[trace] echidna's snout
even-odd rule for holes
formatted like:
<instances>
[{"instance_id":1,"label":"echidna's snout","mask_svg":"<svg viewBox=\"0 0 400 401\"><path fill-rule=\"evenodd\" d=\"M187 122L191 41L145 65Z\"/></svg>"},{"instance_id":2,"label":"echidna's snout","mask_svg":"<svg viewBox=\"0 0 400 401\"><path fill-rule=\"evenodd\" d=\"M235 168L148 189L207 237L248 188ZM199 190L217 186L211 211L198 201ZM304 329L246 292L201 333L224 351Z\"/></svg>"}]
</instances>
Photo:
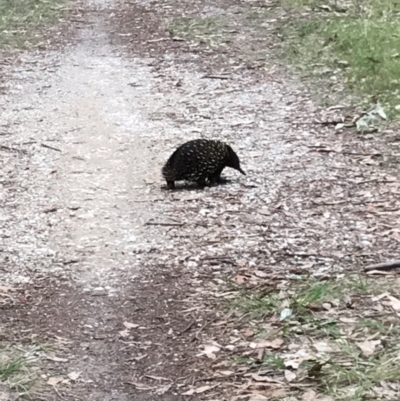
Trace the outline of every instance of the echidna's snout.
<instances>
[{"instance_id":1,"label":"echidna's snout","mask_svg":"<svg viewBox=\"0 0 400 401\"><path fill-rule=\"evenodd\" d=\"M237 169L241 174L246 175L246 173L240 168L242 167L238 167Z\"/></svg>"}]
</instances>

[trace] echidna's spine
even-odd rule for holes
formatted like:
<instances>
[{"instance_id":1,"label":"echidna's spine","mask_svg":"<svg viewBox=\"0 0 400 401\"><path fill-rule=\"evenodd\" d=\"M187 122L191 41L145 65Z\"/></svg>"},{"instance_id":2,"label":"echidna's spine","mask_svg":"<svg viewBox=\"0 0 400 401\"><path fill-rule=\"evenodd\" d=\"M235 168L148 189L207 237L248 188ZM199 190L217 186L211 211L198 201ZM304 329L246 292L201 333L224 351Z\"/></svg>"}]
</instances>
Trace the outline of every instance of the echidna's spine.
<instances>
[{"instance_id":1,"label":"echidna's spine","mask_svg":"<svg viewBox=\"0 0 400 401\"><path fill-rule=\"evenodd\" d=\"M174 181L184 180L197 182L202 185L207 179L211 182L219 182L222 170L228 165L237 169L236 164L239 166L239 161L236 155L229 146L222 142L218 141L200 139L187 142L182 145L175 150L162 169L162 174L169 185L173 185ZM232 158L236 158L234 162Z\"/></svg>"}]
</instances>

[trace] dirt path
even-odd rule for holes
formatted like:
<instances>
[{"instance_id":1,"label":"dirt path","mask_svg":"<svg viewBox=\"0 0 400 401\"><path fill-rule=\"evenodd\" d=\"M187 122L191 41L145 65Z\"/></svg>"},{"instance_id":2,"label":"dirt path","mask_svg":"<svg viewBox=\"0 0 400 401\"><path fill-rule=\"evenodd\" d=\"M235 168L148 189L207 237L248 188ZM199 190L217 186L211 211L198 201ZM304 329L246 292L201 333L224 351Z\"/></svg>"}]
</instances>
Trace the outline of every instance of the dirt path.
<instances>
[{"instance_id":1,"label":"dirt path","mask_svg":"<svg viewBox=\"0 0 400 401\"><path fill-rule=\"evenodd\" d=\"M393 179L387 171L379 170L372 156L380 145L344 135L340 137L327 126L312 122L322 114L305 93L272 69L262 74L232 66L228 79L203 79L207 71L194 53L155 54L162 41L149 40L159 27L145 31L135 24L133 38L148 46L141 57L122 57L131 51L123 39L127 28L121 21L120 32L110 28L110 13L115 10L112 2L88 4L88 24L81 30L79 43L64 52L25 53L19 66L10 72L9 91L1 100L2 126L7 134L1 137L2 205L1 283L11 288L1 316L1 339L11 345L52 344L34 352L42 383L33 399L96 400L179 400L190 385L209 375L209 360L196 357L204 344L213 338L212 323L222 316L213 305L226 278L237 266L256 267L268 272L312 269L316 275L353 268L354 264L376 260L377 254L369 250L377 246L383 258L397 242L371 234L371 227L381 231L387 228L358 216L365 204L393 191ZM227 170L230 184L212 189L168 193L161 190L160 166L179 142L199 136L227 139L242 157L246 178ZM143 12L148 5L134 4L134 16L154 27L157 16ZM372 181L376 193L367 191Z\"/></svg>"}]
</instances>

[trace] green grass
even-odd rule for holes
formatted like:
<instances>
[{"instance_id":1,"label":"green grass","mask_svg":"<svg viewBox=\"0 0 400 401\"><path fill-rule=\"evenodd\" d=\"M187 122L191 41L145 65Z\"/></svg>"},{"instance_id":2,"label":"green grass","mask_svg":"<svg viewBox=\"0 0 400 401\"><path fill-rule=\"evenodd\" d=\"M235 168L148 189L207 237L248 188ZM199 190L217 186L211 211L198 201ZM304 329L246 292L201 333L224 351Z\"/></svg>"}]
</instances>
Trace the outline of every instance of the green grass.
<instances>
[{"instance_id":1,"label":"green grass","mask_svg":"<svg viewBox=\"0 0 400 401\"><path fill-rule=\"evenodd\" d=\"M0 382L4 383L9 389L17 393L21 396L29 396L33 390L33 387L38 384L40 373L40 368L38 367L38 363L49 347L48 345L34 345L22 348L0 343Z\"/></svg>"},{"instance_id":2,"label":"green grass","mask_svg":"<svg viewBox=\"0 0 400 401\"><path fill-rule=\"evenodd\" d=\"M330 89L338 92L342 91L342 86L363 99L366 104L371 104L372 98L380 100L390 118L400 115L400 2L396 0L378 0L360 1L354 0L342 4L338 2L336 7L334 2L311 0L285 0L286 6L292 7L296 11L301 11L301 16L296 20L292 18L281 30L286 55L290 61L315 78L324 78L327 82ZM342 11L336 12L337 7ZM321 8L324 4L327 8Z\"/></svg>"},{"instance_id":3,"label":"green grass","mask_svg":"<svg viewBox=\"0 0 400 401\"><path fill-rule=\"evenodd\" d=\"M339 363L332 362L327 365L324 370L322 380L322 385L327 392L334 396L334 400L353 401L363 401L370 394L374 386L378 385L383 381L389 383L398 381L400 377L400 369L398 353L399 351L394 347L381 351L370 357L365 357L361 355L359 350L348 341L344 340L339 343L341 346L341 358L346 358L352 362L345 367Z\"/></svg>"},{"instance_id":4,"label":"green grass","mask_svg":"<svg viewBox=\"0 0 400 401\"><path fill-rule=\"evenodd\" d=\"M0 364L0 380L4 381L6 380L11 376L20 370L23 364L23 359L21 358L16 358L14 359L9 361L2 364Z\"/></svg>"},{"instance_id":5,"label":"green grass","mask_svg":"<svg viewBox=\"0 0 400 401\"><path fill-rule=\"evenodd\" d=\"M0 48L12 49L15 48L28 48L39 43L42 38L40 34L40 29L46 27L59 21L65 13L65 6L66 0L0 0Z\"/></svg>"},{"instance_id":6,"label":"green grass","mask_svg":"<svg viewBox=\"0 0 400 401\"><path fill-rule=\"evenodd\" d=\"M311 315L313 310L320 308L322 303L335 299L342 299L345 294L346 289L355 287L356 293L363 293L365 289L360 278L354 278L346 282L346 287L343 287L343 283L337 280L319 281L314 280L298 282L295 290L282 291L278 293L274 291L260 294L252 292L242 292L241 296L231 302L231 307L238 309L251 318L262 318L271 314L280 314L283 309L291 309L293 314L298 317L305 317ZM360 285L360 289L356 288Z\"/></svg>"},{"instance_id":7,"label":"green grass","mask_svg":"<svg viewBox=\"0 0 400 401\"><path fill-rule=\"evenodd\" d=\"M249 356L236 358L236 362L264 371L266 367L273 370L279 381L279 375L284 376L287 354L294 351L290 351L289 345L295 345L294 350L301 349L305 352L314 355L314 359L303 361L300 367L305 373L308 381L319 393L328 395L339 401L363 401L369 399L377 399L373 389L379 388L383 382L394 385L400 380L400 346L398 342L400 330L389 309L375 317L369 317L376 303L373 299L375 295L387 292L400 299L400 287L384 280L369 279L365 277L356 275L338 277L323 281L311 279L288 281L281 285L279 290L274 289L262 290L258 293L242 292L229 306L242 313L240 319L244 323L243 314L251 321L251 326L257 333L255 341L280 338L284 339L284 345L275 350L266 350L260 359ZM379 347L372 355L365 354L358 343L368 339L381 340ZM313 350L314 344L329 345L330 350L318 355ZM284 319L279 319L284 309L291 309L291 313ZM293 389L295 396L302 397ZM347 303L352 299L352 307Z\"/></svg>"},{"instance_id":8,"label":"green grass","mask_svg":"<svg viewBox=\"0 0 400 401\"><path fill-rule=\"evenodd\" d=\"M228 35L226 29L227 29L227 25L223 18L215 17L206 18L196 17L191 18L185 17L177 17L172 20L168 28L168 31L171 36L185 38L210 47L218 47L225 43L226 43Z\"/></svg>"}]
</instances>

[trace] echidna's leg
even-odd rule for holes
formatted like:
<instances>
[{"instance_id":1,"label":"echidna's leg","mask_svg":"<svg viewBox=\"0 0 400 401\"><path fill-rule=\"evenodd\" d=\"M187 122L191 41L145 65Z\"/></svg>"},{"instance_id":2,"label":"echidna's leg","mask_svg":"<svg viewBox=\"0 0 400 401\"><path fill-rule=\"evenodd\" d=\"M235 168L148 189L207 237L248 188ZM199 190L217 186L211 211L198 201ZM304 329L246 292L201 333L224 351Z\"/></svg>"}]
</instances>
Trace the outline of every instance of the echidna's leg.
<instances>
[{"instance_id":1,"label":"echidna's leg","mask_svg":"<svg viewBox=\"0 0 400 401\"><path fill-rule=\"evenodd\" d=\"M221 175L223 168L219 169L211 175L209 176L210 184L212 185L217 183L221 183Z\"/></svg>"},{"instance_id":2,"label":"echidna's leg","mask_svg":"<svg viewBox=\"0 0 400 401\"><path fill-rule=\"evenodd\" d=\"M167 188L170 189L174 189L175 187L174 181L168 181L167 179Z\"/></svg>"},{"instance_id":3,"label":"echidna's leg","mask_svg":"<svg viewBox=\"0 0 400 401\"><path fill-rule=\"evenodd\" d=\"M202 178L198 180L197 179L197 184L200 188L204 188L206 184L205 179L205 177Z\"/></svg>"},{"instance_id":4,"label":"echidna's leg","mask_svg":"<svg viewBox=\"0 0 400 401\"><path fill-rule=\"evenodd\" d=\"M217 175L214 174L209 177L210 183L210 185L212 185L216 184L220 182L220 177L221 176Z\"/></svg>"}]
</instances>

